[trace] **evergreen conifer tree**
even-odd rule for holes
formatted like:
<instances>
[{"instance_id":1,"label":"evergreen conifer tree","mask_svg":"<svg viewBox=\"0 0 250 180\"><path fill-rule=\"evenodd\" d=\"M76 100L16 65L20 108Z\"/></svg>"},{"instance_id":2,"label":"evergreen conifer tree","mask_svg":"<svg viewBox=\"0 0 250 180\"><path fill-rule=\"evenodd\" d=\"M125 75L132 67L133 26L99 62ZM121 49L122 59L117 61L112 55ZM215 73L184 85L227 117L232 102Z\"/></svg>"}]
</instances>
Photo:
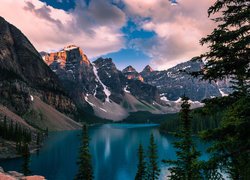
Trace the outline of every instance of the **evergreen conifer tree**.
<instances>
[{"instance_id":1,"label":"evergreen conifer tree","mask_svg":"<svg viewBox=\"0 0 250 180\"><path fill-rule=\"evenodd\" d=\"M83 125L82 132L82 144L80 148L80 152L78 162L77 161L78 166L78 170L77 174L75 178L77 180L90 180L94 179L93 171L92 166L91 160L91 156L89 148L89 141L88 130L86 125Z\"/></svg>"},{"instance_id":2,"label":"evergreen conifer tree","mask_svg":"<svg viewBox=\"0 0 250 180\"><path fill-rule=\"evenodd\" d=\"M250 145L250 141L249 143L250 135L249 131L250 125L250 96L246 97L243 97L229 107L224 116L221 123L221 126L215 129L203 132L202 136L205 140L213 142L213 145L209 148L209 152L213 155L209 161L209 164L212 164L214 168L212 169L217 169L219 168L225 171L230 177L230 178L235 180L242 179L250 179L250 151L249 153Z\"/></svg>"},{"instance_id":3,"label":"evergreen conifer tree","mask_svg":"<svg viewBox=\"0 0 250 180\"><path fill-rule=\"evenodd\" d=\"M155 140L153 134L151 134L150 139L150 143L148 148L149 160L147 170L147 175L149 180L157 180L160 174L160 169L158 165L158 164L157 160L158 162L157 146L155 142Z\"/></svg>"},{"instance_id":4,"label":"evergreen conifer tree","mask_svg":"<svg viewBox=\"0 0 250 180\"><path fill-rule=\"evenodd\" d=\"M198 180L202 178L200 171L200 165L198 159L198 158L200 154L196 149L191 136L192 135L191 126L190 107L190 105L188 101L189 99L183 95L182 99L181 112L180 111L181 117L181 128L179 132L174 135L180 139L180 140L176 142L174 142L174 147L177 148L177 160L170 160L164 161L171 165L170 169L169 167L170 174L169 178L175 180Z\"/></svg>"},{"instance_id":5,"label":"evergreen conifer tree","mask_svg":"<svg viewBox=\"0 0 250 180\"><path fill-rule=\"evenodd\" d=\"M28 143L24 143L23 147L22 148L22 156L23 158L22 171L25 176L29 175L31 172L29 168L30 158L30 154L29 150Z\"/></svg>"},{"instance_id":6,"label":"evergreen conifer tree","mask_svg":"<svg viewBox=\"0 0 250 180\"><path fill-rule=\"evenodd\" d=\"M146 180L146 165L145 156L142 144L140 144L138 150L138 161L137 172L135 178L135 180Z\"/></svg>"},{"instance_id":7,"label":"evergreen conifer tree","mask_svg":"<svg viewBox=\"0 0 250 180\"><path fill-rule=\"evenodd\" d=\"M229 174L231 179L249 179L250 159L249 151L250 147L249 140L249 134L248 130L250 125L249 106L250 53L249 43L250 41L250 5L249 0L217 0L208 10L209 17L214 14L218 16L212 20L218 24L211 34L201 40L201 44L207 44L209 47L209 51L202 55L207 62L204 68L203 78L212 80L223 79L229 76L232 80L234 90L236 91L233 97L235 100L227 109L218 128L204 132L202 137L206 140L213 142L212 147L208 149L212 153L212 157L209 162L210 168L213 167L213 171L219 168L219 167L223 169Z\"/></svg>"},{"instance_id":8,"label":"evergreen conifer tree","mask_svg":"<svg viewBox=\"0 0 250 180\"><path fill-rule=\"evenodd\" d=\"M215 14L219 16L213 19L218 25L211 34L206 37L201 39L201 44L207 44L210 50L210 51L206 53L201 56L207 61L203 70L203 78L211 80L221 79L225 78L229 76L233 79L234 86L233 87L239 94L244 96L247 92L249 93L250 64L250 50L249 46L250 38L250 7L249 0L217 0L208 10L209 17Z\"/></svg>"}]
</instances>

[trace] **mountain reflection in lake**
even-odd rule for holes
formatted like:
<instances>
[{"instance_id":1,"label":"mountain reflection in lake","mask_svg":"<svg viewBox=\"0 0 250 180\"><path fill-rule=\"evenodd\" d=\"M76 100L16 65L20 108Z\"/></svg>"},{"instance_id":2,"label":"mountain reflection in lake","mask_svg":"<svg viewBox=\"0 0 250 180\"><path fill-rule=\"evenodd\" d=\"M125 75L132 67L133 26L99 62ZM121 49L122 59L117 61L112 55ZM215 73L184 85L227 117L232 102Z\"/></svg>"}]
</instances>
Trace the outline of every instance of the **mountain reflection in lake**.
<instances>
[{"instance_id":1,"label":"mountain reflection in lake","mask_svg":"<svg viewBox=\"0 0 250 180\"><path fill-rule=\"evenodd\" d=\"M137 167L137 151L139 143L143 144L145 151L149 143L150 133L153 133L158 147L159 162L162 169L161 178L166 174L166 165L160 162L163 159L172 159L176 158L174 149L171 143L176 139L172 135L161 135L157 129L157 125L151 124L106 124L95 126L89 128L89 132L91 140L90 143L90 147L93 163L95 180L133 180L136 173ZM37 174L45 176L49 180L68 180L73 179L77 170L76 160L77 162L78 152L80 145L81 131L64 131L62 132L57 132L51 133L43 148L40 150L39 155L33 154L31 158L31 169L33 174ZM7 170L16 170L20 172L22 160L20 158L10 160L0 161L0 166ZM197 139L195 139L199 150L203 151L204 153L206 145L202 143ZM203 154L202 159L208 159L207 154Z\"/></svg>"}]
</instances>

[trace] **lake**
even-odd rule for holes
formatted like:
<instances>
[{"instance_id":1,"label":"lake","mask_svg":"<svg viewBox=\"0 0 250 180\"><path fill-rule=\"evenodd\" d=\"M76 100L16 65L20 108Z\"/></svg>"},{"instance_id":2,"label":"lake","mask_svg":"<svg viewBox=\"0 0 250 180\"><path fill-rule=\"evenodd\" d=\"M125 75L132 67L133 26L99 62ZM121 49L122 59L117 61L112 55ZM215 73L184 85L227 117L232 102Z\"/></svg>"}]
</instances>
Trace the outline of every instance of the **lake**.
<instances>
[{"instance_id":1,"label":"lake","mask_svg":"<svg viewBox=\"0 0 250 180\"><path fill-rule=\"evenodd\" d=\"M149 143L150 133L153 133L158 147L159 164L162 170L161 175L161 179L166 176L167 168L165 164L161 163L162 159L176 159L175 150L171 143L177 139L170 135L164 135L160 134L156 124L105 124L89 127L89 134L91 139L90 144L90 150L91 150L95 179L100 180L133 180L136 173L137 167L137 149L140 142L146 149ZM32 174L43 175L49 180L69 180L73 179L77 171L77 167L76 163L78 155L78 151L80 146L81 131L71 131L53 132L49 134L49 137L40 151L36 154L32 154L30 166L31 168ZM7 171L11 170L20 171L22 162L21 158L0 161L0 165ZM202 153L201 159L205 160L209 157L205 152L207 145L201 142L195 137L195 141L199 149Z\"/></svg>"}]
</instances>

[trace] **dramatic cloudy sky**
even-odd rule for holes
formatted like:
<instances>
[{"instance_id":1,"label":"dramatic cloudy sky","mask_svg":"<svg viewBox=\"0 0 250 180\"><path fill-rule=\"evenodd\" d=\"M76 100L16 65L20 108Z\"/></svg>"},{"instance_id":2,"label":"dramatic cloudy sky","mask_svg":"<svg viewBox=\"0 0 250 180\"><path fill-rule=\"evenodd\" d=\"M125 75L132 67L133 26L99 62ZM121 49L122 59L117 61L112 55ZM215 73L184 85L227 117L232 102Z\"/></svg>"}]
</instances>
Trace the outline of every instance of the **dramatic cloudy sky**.
<instances>
[{"instance_id":1,"label":"dramatic cloudy sky","mask_svg":"<svg viewBox=\"0 0 250 180\"><path fill-rule=\"evenodd\" d=\"M90 59L93 60L100 56L113 58L119 69L132 65L140 71L145 65L149 64L156 69L166 69L200 54L207 49L199 45L200 38L205 36L211 32L215 25L207 16L207 10L209 6L213 4L214 0L144 0L1 0L0 11L0 15L20 29L30 40L39 51L54 51L60 49L69 44L75 44L81 47Z\"/></svg>"}]
</instances>

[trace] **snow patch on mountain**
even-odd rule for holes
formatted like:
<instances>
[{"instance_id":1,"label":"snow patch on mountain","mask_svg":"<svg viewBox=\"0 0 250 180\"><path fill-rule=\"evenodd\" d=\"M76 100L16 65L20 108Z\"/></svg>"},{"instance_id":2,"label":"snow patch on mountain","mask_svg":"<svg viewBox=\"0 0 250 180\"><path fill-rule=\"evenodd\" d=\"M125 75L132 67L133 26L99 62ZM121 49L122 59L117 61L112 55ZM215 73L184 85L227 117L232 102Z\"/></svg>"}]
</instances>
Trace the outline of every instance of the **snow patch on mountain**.
<instances>
[{"instance_id":1,"label":"snow patch on mountain","mask_svg":"<svg viewBox=\"0 0 250 180\"><path fill-rule=\"evenodd\" d=\"M125 91L123 92L131 93L128 89L128 85L125 85L127 86L123 89Z\"/></svg>"},{"instance_id":2,"label":"snow patch on mountain","mask_svg":"<svg viewBox=\"0 0 250 180\"><path fill-rule=\"evenodd\" d=\"M108 89L103 83L100 79L99 75L98 77L98 72L97 68L96 68L94 63L92 63L93 67L93 71L96 77L100 83L103 87L104 90L103 91L107 97L106 96L106 101L109 102L110 102L109 96L110 98L111 93Z\"/></svg>"},{"instance_id":3,"label":"snow patch on mountain","mask_svg":"<svg viewBox=\"0 0 250 180\"><path fill-rule=\"evenodd\" d=\"M34 98L31 94L30 97L31 101L34 101Z\"/></svg>"},{"instance_id":4,"label":"snow patch on mountain","mask_svg":"<svg viewBox=\"0 0 250 180\"><path fill-rule=\"evenodd\" d=\"M64 48L65 51L69 51L75 49L79 48L78 47L74 45L71 45Z\"/></svg>"},{"instance_id":5,"label":"snow patch on mountain","mask_svg":"<svg viewBox=\"0 0 250 180\"><path fill-rule=\"evenodd\" d=\"M160 99L163 101L169 102L167 101L169 101L166 96L162 96Z\"/></svg>"},{"instance_id":6,"label":"snow patch on mountain","mask_svg":"<svg viewBox=\"0 0 250 180\"><path fill-rule=\"evenodd\" d=\"M126 118L128 115L128 111L120 105L114 102L102 102L102 101L98 99L94 96L90 94L88 94L85 98L85 99L92 107L94 111L94 114L98 116L103 118L108 119L115 121L119 121Z\"/></svg>"},{"instance_id":7,"label":"snow patch on mountain","mask_svg":"<svg viewBox=\"0 0 250 180\"><path fill-rule=\"evenodd\" d=\"M91 103L88 99L88 93L84 98L86 102L89 102L87 103L93 107L95 107L95 104Z\"/></svg>"},{"instance_id":8,"label":"snow patch on mountain","mask_svg":"<svg viewBox=\"0 0 250 180\"><path fill-rule=\"evenodd\" d=\"M219 87L219 90L222 96L225 97L223 96L228 96L228 94L224 93Z\"/></svg>"}]
</instances>

